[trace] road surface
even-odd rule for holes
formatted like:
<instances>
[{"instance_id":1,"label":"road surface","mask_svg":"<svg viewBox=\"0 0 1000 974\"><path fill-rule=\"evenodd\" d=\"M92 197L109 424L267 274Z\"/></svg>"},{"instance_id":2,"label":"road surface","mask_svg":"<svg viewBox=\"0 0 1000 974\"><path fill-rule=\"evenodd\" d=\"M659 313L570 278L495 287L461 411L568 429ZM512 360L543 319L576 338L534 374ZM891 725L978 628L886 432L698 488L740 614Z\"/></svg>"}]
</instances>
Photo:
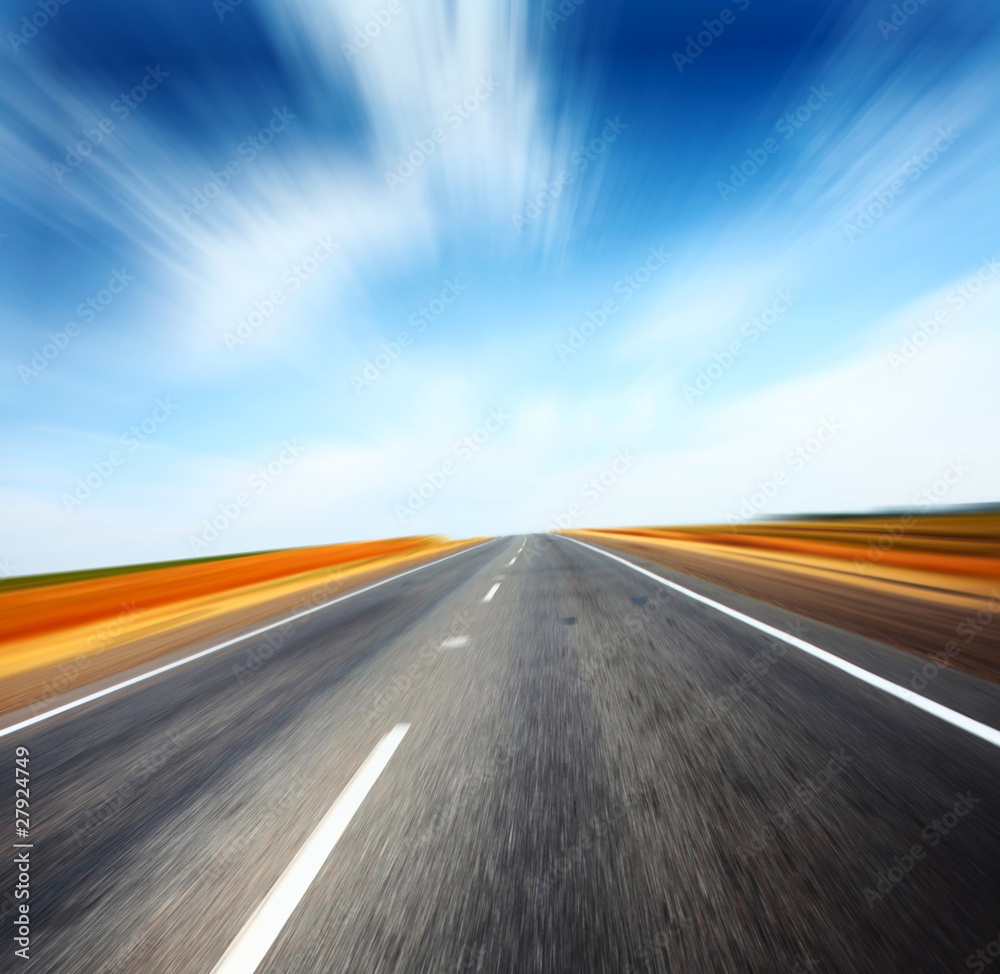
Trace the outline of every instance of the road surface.
<instances>
[{"instance_id":1,"label":"road surface","mask_svg":"<svg viewBox=\"0 0 1000 974\"><path fill-rule=\"evenodd\" d=\"M990 949L1000 950L1000 747L567 537L536 535L491 541L0 737L8 768L18 746L31 751L30 962L15 957L11 916L3 924L0 969L41 972L385 972L443 974L474 972L939 972L992 969ZM917 663L908 654L632 558L642 567L903 686ZM1000 691L964 673L940 671L922 695L987 726L1000 727ZM4 795L13 844L13 771ZM18 881L7 861L1 894Z\"/></svg>"}]
</instances>

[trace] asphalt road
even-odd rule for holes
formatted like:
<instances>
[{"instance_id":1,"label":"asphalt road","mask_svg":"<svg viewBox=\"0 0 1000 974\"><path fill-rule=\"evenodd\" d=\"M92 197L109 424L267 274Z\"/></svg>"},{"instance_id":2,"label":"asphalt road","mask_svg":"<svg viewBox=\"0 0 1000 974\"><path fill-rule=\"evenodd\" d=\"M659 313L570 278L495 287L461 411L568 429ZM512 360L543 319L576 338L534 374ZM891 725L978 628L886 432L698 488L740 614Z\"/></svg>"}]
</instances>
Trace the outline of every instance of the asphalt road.
<instances>
[{"instance_id":1,"label":"asphalt road","mask_svg":"<svg viewBox=\"0 0 1000 974\"><path fill-rule=\"evenodd\" d=\"M11 919L0 928L0 969L38 972L211 972L383 737L400 723L410 727L391 756L258 967L261 974L284 972L511 972L921 972L991 970L974 952L1000 948L1000 749L564 537L528 536L491 542L297 620L278 640L255 637L0 739L10 780L1 793L13 843L14 747L29 747L31 775L31 960L15 957ZM905 685L915 662L906 654L646 563L646 567ZM1000 689L963 673L940 672L925 693L993 727L1000 726ZM0 895L15 888L13 864L4 862Z\"/></svg>"}]
</instances>

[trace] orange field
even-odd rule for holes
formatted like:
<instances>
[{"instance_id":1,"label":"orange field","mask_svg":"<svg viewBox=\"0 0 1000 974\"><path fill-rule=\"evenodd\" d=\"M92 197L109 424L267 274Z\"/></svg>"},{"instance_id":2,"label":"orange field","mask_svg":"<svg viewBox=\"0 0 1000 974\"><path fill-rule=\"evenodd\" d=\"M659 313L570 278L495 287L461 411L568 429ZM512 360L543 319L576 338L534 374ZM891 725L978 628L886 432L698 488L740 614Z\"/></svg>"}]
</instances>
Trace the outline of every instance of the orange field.
<instances>
[{"instance_id":1,"label":"orange field","mask_svg":"<svg viewBox=\"0 0 1000 974\"><path fill-rule=\"evenodd\" d=\"M289 577L322 568L359 562L373 558L414 553L441 539L413 537L385 541L363 542L270 552L239 557L151 568L144 571L120 573L75 581L58 581L32 585L32 577L10 579L0 587L0 613L4 621L2 641L8 642L29 634L34 636L60 629L115 617L132 600L142 610L183 602L189 599L227 592L246 586Z\"/></svg>"},{"instance_id":2,"label":"orange field","mask_svg":"<svg viewBox=\"0 0 1000 974\"><path fill-rule=\"evenodd\" d=\"M324 599L357 584L457 550L473 542L454 543L433 535L294 549L194 561L38 576L15 577L0 582L0 617L4 618L0 639L0 712L38 701L196 643Z\"/></svg>"}]
</instances>

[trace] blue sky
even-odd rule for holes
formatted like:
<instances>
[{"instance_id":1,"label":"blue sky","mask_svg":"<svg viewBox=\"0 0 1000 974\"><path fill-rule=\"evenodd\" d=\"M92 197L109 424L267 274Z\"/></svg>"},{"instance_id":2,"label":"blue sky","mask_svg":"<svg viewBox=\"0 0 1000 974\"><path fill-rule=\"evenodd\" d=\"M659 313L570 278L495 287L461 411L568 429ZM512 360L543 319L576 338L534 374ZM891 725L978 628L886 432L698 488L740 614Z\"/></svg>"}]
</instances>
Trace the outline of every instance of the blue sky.
<instances>
[{"instance_id":1,"label":"blue sky","mask_svg":"<svg viewBox=\"0 0 1000 974\"><path fill-rule=\"evenodd\" d=\"M995 427L1000 387L1000 193L1000 12L989 2L695 3L382 0L184 0L168 4L70 0L50 16L39 3L7 4L2 17L0 263L5 298L0 353L2 437L0 566L16 574L417 533L469 536L583 526L715 522L810 511L844 511L994 501L1000 473Z\"/></svg>"}]
</instances>

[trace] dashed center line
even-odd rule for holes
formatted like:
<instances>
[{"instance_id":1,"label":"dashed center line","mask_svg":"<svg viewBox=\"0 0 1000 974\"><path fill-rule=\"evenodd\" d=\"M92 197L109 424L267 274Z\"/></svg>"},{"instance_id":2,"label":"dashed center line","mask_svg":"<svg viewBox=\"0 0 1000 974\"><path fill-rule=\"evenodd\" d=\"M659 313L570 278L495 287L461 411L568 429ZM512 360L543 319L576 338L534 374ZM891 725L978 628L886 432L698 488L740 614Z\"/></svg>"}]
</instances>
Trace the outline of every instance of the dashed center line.
<instances>
[{"instance_id":1,"label":"dashed center line","mask_svg":"<svg viewBox=\"0 0 1000 974\"><path fill-rule=\"evenodd\" d=\"M511 560L508 564L508 566L514 564L517 556L515 554L515 557L511 559Z\"/></svg>"},{"instance_id":2,"label":"dashed center line","mask_svg":"<svg viewBox=\"0 0 1000 974\"><path fill-rule=\"evenodd\" d=\"M410 727L400 723L385 736L341 793L325 816L241 931L213 970L212 974L253 974L320 870L334 847Z\"/></svg>"},{"instance_id":3,"label":"dashed center line","mask_svg":"<svg viewBox=\"0 0 1000 974\"><path fill-rule=\"evenodd\" d=\"M469 640L469 635L461 635L447 638L443 642L439 648L443 650L447 649L460 648L468 644Z\"/></svg>"},{"instance_id":4,"label":"dashed center line","mask_svg":"<svg viewBox=\"0 0 1000 974\"><path fill-rule=\"evenodd\" d=\"M496 593L500 586L498 581L488 592L485 596L482 601L487 602L491 601Z\"/></svg>"}]
</instances>

